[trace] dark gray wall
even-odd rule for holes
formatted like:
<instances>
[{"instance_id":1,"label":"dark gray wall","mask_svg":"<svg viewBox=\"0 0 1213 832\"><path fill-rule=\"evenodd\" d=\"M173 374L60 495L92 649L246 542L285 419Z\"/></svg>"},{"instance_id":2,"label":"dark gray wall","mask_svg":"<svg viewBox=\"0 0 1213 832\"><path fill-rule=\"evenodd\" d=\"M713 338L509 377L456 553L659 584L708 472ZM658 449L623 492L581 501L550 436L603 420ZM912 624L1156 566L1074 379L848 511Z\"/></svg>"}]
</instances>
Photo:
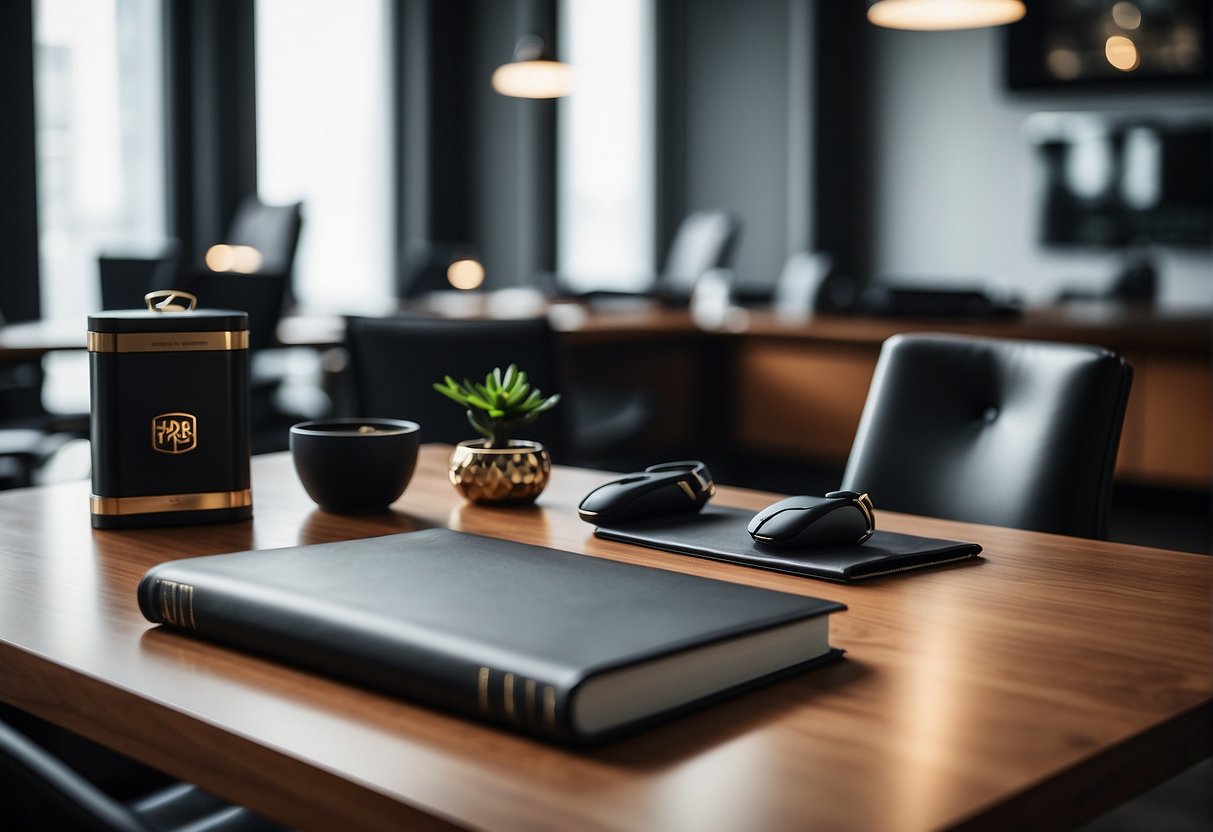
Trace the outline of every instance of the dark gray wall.
<instances>
[{"instance_id":1,"label":"dark gray wall","mask_svg":"<svg viewBox=\"0 0 1213 832\"><path fill-rule=\"evenodd\" d=\"M665 0L658 4L658 252L658 268L679 221L692 210L719 207L735 211L745 225L735 267L742 287L771 287L791 252L813 246L818 231L813 208L815 154L814 99L817 67L812 44L818 10L813 0L770 0L755 4L727 0ZM510 59L517 36L534 31L551 38L556 30L556 0L519 0L510 4L487 0L414 0L428 8L428 104L418 111L415 83L402 104L402 113L429 111L432 126L423 138L404 123L406 189L409 175L429 191L428 220L417 212L425 206L405 197L405 235L427 230L431 240L475 243L486 267L490 287L520 285L554 266L558 217L555 213L555 102L510 99L493 92L489 82L493 69Z\"/></svg>"},{"instance_id":2,"label":"dark gray wall","mask_svg":"<svg viewBox=\"0 0 1213 832\"><path fill-rule=\"evenodd\" d=\"M402 200L401 237L473 245L485 266L487 284L495 289L529 282L537 272L554 269L555 201L555 102L512 99L494 92L489 81L495 68L510 60L519 35L534 32L550 39L556 30L555 0L411 0L401 8L399 71L404 79L398 102L401 137Z\"/></svg>"},{"instance_id":3,"label":"dark gray wall","mask_svg":"<svg viewBox=\"0 0 1213 832\"><path fill-rule=\"evenodd\" d=\"M554 2L540 11L525 3L516 4L479 0L471 26L472 52L467 93L473 109L471 126L474 143L470 163L475 200L473 226L489 280L497 287L529 282L537 271L554 269L554 159L555 101L515 99L493 91L490 81L494 69L510 60L518 36L535 31L551 41L555 32Z\"/></svg>"},{"instance_id":4,"label":"dark gray wall","mask_svg":"<svg viewBox=\"0 0 1213 832\"><path fill-rule=\"evenodd\" d=\"M683 4L659 3L659 14L665 15L659 47L659 71L665 73L658 117L663 145L660 151L663 177L659 255L663 254L679 218L692 211L707 208L726 208L740 215L744 228L734 267L741 286L771 285L794 245L805 242L800 228L789 234L789 202L804 206L805 170L798 169L795 183L790 177L790 134L807 143L808 132L803 129L804 110L790 106L790 90L795 87L798 99L807 107L807 68L797 61L805 76L791 81L791 23L794 17L805 40L809 19L800 0L740 4L734 0L697 0ZM804 144L794 152L807 159L812 150ZM806 229L811 219L801 213L799 221Z\"/></svg>"}]
</instances>

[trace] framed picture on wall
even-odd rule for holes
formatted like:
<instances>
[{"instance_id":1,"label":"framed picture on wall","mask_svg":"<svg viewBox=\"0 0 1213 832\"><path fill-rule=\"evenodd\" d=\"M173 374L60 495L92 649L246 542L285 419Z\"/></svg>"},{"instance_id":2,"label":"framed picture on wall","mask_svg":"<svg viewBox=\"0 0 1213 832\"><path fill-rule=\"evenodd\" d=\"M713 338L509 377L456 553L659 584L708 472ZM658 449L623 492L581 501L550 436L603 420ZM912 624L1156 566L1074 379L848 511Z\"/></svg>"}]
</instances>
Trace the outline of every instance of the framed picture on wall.
<instances>
[{"instance_id":1,"label":"framed picture on wall","mask_svg":"<svg viewBox=\"0 0 1213 832\"><path fill-rule=\"evenodd\" d=\"M1006 28L1006 78L1009 89L1020 90L1081 87L1118 89L1156 86L1213 89L1213 73L1210 68L1213 18L1210 0L1055 0L1032 3L1024 19Z\"/></svg>"}]
</instances>

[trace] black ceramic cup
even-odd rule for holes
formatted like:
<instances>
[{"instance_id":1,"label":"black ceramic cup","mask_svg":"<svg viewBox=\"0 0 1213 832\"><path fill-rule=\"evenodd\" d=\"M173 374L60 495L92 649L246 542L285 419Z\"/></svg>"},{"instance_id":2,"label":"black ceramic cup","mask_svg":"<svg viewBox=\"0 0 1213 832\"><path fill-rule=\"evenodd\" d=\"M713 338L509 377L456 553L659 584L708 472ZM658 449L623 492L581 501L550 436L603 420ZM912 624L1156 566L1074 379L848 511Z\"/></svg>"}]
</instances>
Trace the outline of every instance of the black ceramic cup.
<instances>
[{"instance_id":1,"label":"black ceramic cup","mask_svg":"<svg viewBox=\"0 0 1213 832\"><path fill-rule=\"evenodd\" d=\"M296 471L308 495L325 511L343 513L358 513L384 510L403 493L415 470L420 440L420 426L415 422L381 418L335 418L295 424L290 430L290 448Z\"/></svg>"}]
</instances>

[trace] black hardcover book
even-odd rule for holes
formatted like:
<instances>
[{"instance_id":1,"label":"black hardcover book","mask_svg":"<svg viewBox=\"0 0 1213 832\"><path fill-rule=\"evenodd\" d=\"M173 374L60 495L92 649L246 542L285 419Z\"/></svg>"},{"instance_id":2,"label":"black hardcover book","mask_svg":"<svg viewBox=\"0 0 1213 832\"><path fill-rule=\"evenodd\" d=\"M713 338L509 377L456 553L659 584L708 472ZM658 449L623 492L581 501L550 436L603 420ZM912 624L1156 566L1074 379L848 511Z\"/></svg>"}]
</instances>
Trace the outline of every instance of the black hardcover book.
<instances>
[{"instance_id":1,"label":"black hardcover book","mask_svg":"<svg viewBox=\"0 0 1213 832\"><path fill-rule=\"evenodd\" d=\"M746 528L754 512L725 507L708 506L700 513L639 520L620 527L598 527L594 533L601 537L666 551L836 582L849 582L950 563L975 560L982 549L980 545L968 542L930 538L878 530L864 543L797 549L776 549L755 542Z\"/></svg>"},{"instance_id":2,"label":"black hardcover book","mask_svg":"<svg viewBox=\"0 0 1213 832\"><path fill-rule=\"evenodd\" d=\"M838 655L828 644L828 613L846 609L838 603L447 530L435 529L376 538L176 560L152 567L137 589L141 611L149 620L392 693L564 742L597 741L756 683L771 679Z\"/></svg>"}]
</instances>

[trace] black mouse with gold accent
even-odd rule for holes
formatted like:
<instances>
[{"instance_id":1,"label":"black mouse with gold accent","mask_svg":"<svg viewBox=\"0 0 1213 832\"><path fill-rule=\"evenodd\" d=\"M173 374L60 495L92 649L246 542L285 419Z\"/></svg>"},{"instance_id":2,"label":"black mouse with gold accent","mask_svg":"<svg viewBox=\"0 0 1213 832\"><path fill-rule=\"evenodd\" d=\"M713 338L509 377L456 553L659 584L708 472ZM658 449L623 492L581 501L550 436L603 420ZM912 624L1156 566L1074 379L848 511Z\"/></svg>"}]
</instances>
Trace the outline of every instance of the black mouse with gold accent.
<instances>
[{"instance_id":1,"label":"black mouse with gold accent","mask_svg":"<svg viewBox=\"0 0 1213 832\"><path fill-rule=\"evenodd\" d=\"M748 525L748 531L757 543L776 548L810 548L823 546L864 543L875 529L874 508L868 494L850 491L834 491L822 497L796 496L781 500L759 511Z\"/></svg>"},{"instance_id":2,"label":"black mouse with gold accent","mask_svg":"<svg viewBox=\"0 0 1213 832\"><path fill-rule=\"evenodd\" d=\"M648 467L644 471L630 474L597 487L583 498L578 510L581 519L599 526L613 526L645 518L699 512L716 490L710 471L702 461L688 460L660 464Z\"/></svg>"}]
</instances>

